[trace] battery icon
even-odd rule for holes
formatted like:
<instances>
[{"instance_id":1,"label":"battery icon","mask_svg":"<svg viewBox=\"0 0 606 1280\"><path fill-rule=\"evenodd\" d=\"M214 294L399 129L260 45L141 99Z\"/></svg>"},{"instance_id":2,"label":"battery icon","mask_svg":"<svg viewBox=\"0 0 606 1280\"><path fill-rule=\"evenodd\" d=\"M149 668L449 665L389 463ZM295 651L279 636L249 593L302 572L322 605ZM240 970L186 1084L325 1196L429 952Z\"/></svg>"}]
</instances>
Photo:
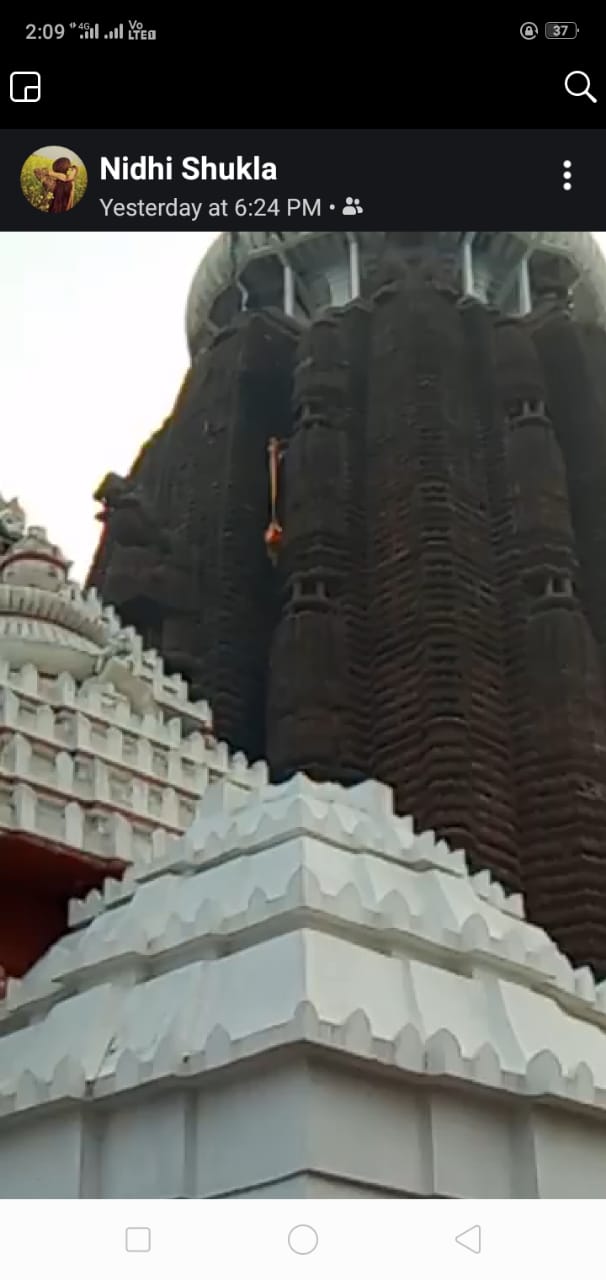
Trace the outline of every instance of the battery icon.
<instances>
[{"instance_id":1,"label":"battery icon","mask_svg":"<svg viewBox=\"0 0 606 1280\"><path fill-rule=\"evenodd\" d=\"M547 39L572 39L576 38L579 29L576 22L547 22L545 28L545 35Z\"/></svg>"}]
</instances>

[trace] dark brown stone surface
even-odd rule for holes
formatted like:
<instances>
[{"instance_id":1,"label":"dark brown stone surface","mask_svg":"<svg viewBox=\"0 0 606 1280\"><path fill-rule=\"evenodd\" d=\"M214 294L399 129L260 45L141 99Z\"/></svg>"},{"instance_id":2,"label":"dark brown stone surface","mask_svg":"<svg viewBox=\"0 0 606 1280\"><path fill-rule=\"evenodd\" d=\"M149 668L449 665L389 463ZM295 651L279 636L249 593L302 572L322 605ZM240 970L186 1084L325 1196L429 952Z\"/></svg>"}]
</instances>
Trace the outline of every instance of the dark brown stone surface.
<instances>
[{"instance_id":1,"label":"dark brown stone surface","mask_svg":"<svg viewBox=\"0 0 606 1280\"><path fill-rule=\"evenodd\" d=\"M191 683L194 695L209 698L218 734L253 757L266 756L277 779L297 769L348 783L371 774L395 786L398 808L466 850L473 867L490 867L508 886L524 889L531 918L544 925L572 957L606 975L606 498L606 335L595 327L577 324L567 310L566 285L537 262L535 276L545 300L528 320L506 320L477 302L463 301L427 259L390 273L378 268L371 297L301 327L277 314L242 315L192 367L171 418L143 449L128 480L105 478L105 528L89 579ZM262 537L269 518L267 443L273 435L286 445L280 472L279 517L285 534L273 569Z\"/></svg>"}]
</instances>

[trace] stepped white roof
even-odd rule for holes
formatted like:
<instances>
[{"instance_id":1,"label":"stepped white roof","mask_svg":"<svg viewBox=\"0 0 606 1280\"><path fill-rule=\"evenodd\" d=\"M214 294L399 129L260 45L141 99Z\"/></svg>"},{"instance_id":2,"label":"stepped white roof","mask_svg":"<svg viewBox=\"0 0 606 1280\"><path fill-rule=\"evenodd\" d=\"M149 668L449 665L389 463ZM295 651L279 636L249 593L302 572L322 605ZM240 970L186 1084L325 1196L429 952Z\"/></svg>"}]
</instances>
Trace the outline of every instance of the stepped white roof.
<instances>
[{"instance_id":1,"label":"stepped white roof","mask_svg":"<svg viewBox=\"0 0 606 1280\"><path fill-rule=\"evenodd\" d=\"M305 1041L411 1076L435 1076L520 1097L542 1097L548 1104L606 1107L606 984L596 985L589 969L575 970L545 933L525 921L519 897L508 897L487 872L469 876L463 855L429 833L414 834L411 819L394 817L390 789L371 782L347 790L297 777L287 784L246 791L226 779L212 785L202 798L193 826L171 849L73 906L71 935L55 945L22 982L11 982L0 1010L0 1115L46 1107L62 1097L93 1102L149 1083L194 1078L277 1045Z\"/></svg>"}]
</instances>

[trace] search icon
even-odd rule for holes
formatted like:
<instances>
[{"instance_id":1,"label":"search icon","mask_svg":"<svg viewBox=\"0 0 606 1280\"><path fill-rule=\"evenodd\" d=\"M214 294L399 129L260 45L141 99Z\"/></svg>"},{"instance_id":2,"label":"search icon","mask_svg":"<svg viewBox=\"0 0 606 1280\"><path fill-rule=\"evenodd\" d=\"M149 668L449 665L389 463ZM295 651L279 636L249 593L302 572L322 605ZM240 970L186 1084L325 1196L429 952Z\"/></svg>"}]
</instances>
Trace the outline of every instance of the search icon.
<instances>
[{"instance_id":1,"label":"search icon","mask_svg":"<svg viewBox=\"0 0 606 1280\"><path fill-rule=\"evenodd\" d=\"M580 69L567 74L564 84L566 91L572 96L587 96L595 105L598 99L590 93L591 84L589 75ZM575 77L579 77L583 87L579 88L575 88L571 87L570 82Z\"/></svg>"}]
</instances>

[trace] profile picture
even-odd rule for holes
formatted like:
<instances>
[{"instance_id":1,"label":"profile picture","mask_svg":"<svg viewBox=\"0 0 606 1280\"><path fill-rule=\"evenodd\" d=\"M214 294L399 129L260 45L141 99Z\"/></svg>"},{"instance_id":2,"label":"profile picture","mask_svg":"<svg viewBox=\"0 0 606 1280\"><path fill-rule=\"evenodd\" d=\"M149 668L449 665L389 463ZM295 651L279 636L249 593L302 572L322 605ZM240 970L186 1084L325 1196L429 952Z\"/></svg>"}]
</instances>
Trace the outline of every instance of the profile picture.
<instances>
[{"instance_id":1,"label":"profile picture","mask_svg":"<svg viewBox=\"0 0 606 1280\"><path fill-rule=\"evenodd\" d=\"M59 146L44 146L28 157L23 165L20 176L20 183L23 194L29 203L40 212L54 214L68 212L79 203L86 191L88 179L86 169L80 157L67 147Z\"/></svg>"}]
</instances>

